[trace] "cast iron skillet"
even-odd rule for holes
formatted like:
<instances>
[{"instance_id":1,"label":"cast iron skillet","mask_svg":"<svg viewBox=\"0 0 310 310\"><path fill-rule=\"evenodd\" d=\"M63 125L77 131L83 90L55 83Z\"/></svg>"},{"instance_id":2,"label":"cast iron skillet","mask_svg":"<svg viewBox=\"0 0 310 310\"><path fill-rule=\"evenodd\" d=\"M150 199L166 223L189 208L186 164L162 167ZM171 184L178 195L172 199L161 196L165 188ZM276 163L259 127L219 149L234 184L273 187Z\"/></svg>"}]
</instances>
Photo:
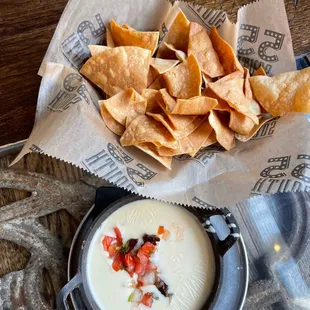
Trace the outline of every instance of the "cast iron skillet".
<instances>
[{"instance_id":1,"label":"cast iron skillet","mask_svg":"<svg viewBox=\"0 0 310 310\"><path fill-rule=\"evenodd\" d=\"M248 281L248 267L246 254L243 242L240 235L238 227L231 213L226 209L206 209L187 207L183 207L188 211L194 215L203 226L210 239L214 252L216 272L214 284L211 292L202 309L222 310L225 306L225 310L234 309L241 309L245 299ZM85 216L92 219L92 223L84 237L79 250L78 259L78 267L75 275L63 288L59 293L57 297L57 309L62 310L70 310L67 301L68 296L70 293L73 300L74 309L79 310L100 310L93 299L86 280L86 259L91 241L96 231L104 220L115 211L121 207L131 202L146 199L136 195L129 195L128 192L118 188L98 188L96 195L96 202L93 210ZM233 300L229 301L228 295L233 295L226 293L228 281L232 281L231 285L238 286ZM233 279L233 273L236 270L229 270L235 263L240 275L239 284L237 279ZM235 246L239 246L238 251L231 248ZM226 235L223 239L223 230L226 230ZM86 221L82 220L81 226ZM80 299L77 303L75 299ZM227 307L227 305L232 306L232 308Z\"/></svg>"}]
</instances>

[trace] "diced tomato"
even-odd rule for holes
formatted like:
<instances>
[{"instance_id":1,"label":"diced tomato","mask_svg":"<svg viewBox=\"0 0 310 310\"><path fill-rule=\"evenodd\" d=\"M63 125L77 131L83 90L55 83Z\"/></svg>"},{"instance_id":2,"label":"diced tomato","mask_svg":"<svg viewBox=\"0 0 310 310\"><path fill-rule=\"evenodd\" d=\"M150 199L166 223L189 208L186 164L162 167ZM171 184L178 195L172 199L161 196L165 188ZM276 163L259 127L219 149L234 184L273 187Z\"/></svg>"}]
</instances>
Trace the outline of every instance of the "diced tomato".
<instances>
[{"instance_id":1,"label":"diced tomato","mask_svg":"<svg viewBox=\"0 0 310 310\"><path fill-rule=\"evenodd\" d=\"M156 271L157 269L157 268L153 263L149 261L146 266L146 271Z\"/></svg>"},{"instance_id":2,"label":"diced tomato","mask_svg":"<svg viewBox=\"0 0 310 310\"><path fill-rule=\"evenodd\" d=\"M137 257L139 258L139 262L145 265L147 264L149 260L149 256L146 255L142 252L144 251L140 251L141 249L138 251Z\"/></svg>"},{"instance_id":3,"label":"diced tomato","mask_svg":"<svg viewBox=\"0 0 310 310\"><path fill-rule=\"evenodd\" d=\"M124 255L122 253L118 252L116 255L112 264L112 268L116 271L118 272L120 270L124 268L123 259L124 261Z\"/></svg>"},{"instance_id":4,"label":"diced tomato","mask_svg":"<svg viewBox=\"0 0 310 310\"><path fill-rule=\"evenodd\" d=\"M116 239L116 238L108 236L104 236L104 239L102 241L103 246L105 251L108 251L108 249L112 242L113 243Z\"/></svg>"},{"instance_id":5,"label":"diced tomato","mask_svg":"<svg viewBox=\"0 0 310 310\"><path fill-rule=\"evenodd\" d=\"M119 245L122 245L123 239L122 240L122 235L120 229L118 227L114 227L114 233L115 231L117 241Z\"/></svg>"},{"instance_id":6,"label":"diced tomato","mask_svg":"<svg viewBox=\"0 0 310 310\"><path fill-rule=\"evenodd\" d=\"M114 258L118 252L117 248L117 244L116 243L112 243L109 247L108 249L109 255L110 258Z\"/></svg>"},{"instance_id":7,"label":"diced tomato","mask_svg":"<svg viewBox=\"0 0 310 310\"><path fill-rule=\"evenodd\" d=\"M150 293L145 293L143 296L141 303L146 306L150 308L152 307L153 301L153 295Z\"/></svg>"},{"instance_id":8,"label":"diced tomato","mask_svg":"<svg viewBox=\"0 0 310 310\"><path fill-rule=\"evenodd\" d=\"M142 253L148 257L150 257L151 254L153 254L156 248L156 246L149 242L146 242L139 250L139 254L140 252Z\"/></svg>"},{"instance_id":9,"label":"diced tomato","mask_svg":"<svg viewBox=\"0 0 310 310\"><path fill-rule=\"evenodd\" d=\"M159 226L158 229L157 234L160 235L164 234L165 232L164 226Z\"/></svg>"},{"instance_id":10,"label":"diced tomato","mask_svg":"<svg viewBox=\"0 0 310 310\"><path fill-rule=\"evenodd\" d=\"M134 269L135 273L137 273L138 275L143 274L144 274L146 269L146 264L143 264L139 262L135 264L135 271Z\"/></svg>"},{"instance_id":11,"label":"diced tomato","mask_svg":"<svg viewBox=\"0 0 310 310\"><path fill-rule=\"evenodd\" d=\"M126 270L129 274L132 278L135 270L135 262L133 258L130 253L129 253L125 255L125 264Z\"/></svg>"}]
</instances>

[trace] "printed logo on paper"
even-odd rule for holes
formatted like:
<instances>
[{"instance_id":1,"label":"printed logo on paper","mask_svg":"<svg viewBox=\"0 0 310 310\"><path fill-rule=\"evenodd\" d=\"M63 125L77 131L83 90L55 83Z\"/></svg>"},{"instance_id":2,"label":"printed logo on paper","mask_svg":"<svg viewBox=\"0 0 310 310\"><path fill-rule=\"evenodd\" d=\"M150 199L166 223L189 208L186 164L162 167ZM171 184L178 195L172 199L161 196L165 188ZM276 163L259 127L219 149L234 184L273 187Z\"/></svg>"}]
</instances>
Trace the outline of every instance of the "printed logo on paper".
<instances>
[{"instance_id":1,"label":"printed logo on paper","mask_svg":"<svg viewBox=\"0 0 310 310\"><path fill-rule=\"evenodd\" d=\"M93 173L102 178L128 190L134 190L136 186L141 187L145 186L145 181L149 181L156 176L156 173L141 163L137 163L136 166L137 169L129 167L128 166L134 159L124 151L121 147L113 145L112 143L108 143L107 150L103 149L99 152L85 159L82 164L87 170ZM122 165L126 167L125 173L120 169L119 165Z\"/></svg>"},{"instance_id":2,"label":"printed logo on paper","mask_svg":"<svg viewBox=\"0 0 310 310\"><path fill-rule=\"evenodd\" d=\"M221 26L225 21L227 17L225 12L211 9L208 9L200 5L198 5L188 4L187 7L190 11L194 13L199 20L209 29L211 29L214 25L216 28L220 28Z\"/></svg>"},{"instance_id":3,"label":"printed logo on paper","mask_svg":"<svg viewBox=\"0 0 310 310\"><path fill-rule=\"evenodd\" d=\"M298 163L294 166L291 165L292 156L288 155L289 156L276 157L268 159L268 166L261 171L260 177L253 187L251 191L251 195L271 194L275 193L284 192L310 191L310 154L300 154L295 158L301 163Z\"/></svg>"},{"instance_id":4,"label":"printed logo on paper","mask_svg":"<svg viewBox=\"0 0 310 310\"><path fill-rule=\"evenodd\" d=\"M239 35L237 49L238 57L241 64L249 69L251 76L261 65L269 76L272 69L273 64L279 61L278 55L282 48L285 36L285 34L268 29L262 29L254 25L246 24L240 24ZM259 46L256 44L259 38L261 42Z\"/></svg>"},{"instance_id":5,"label":"printed logo on paper","mask_svg":"<svg viewBox=\"0 0 310 310\"><path fill-rule=\"evenodd\" d=\"M61 48L63 55L67 58L71 65L77 69L81 67L86 59L90 57L88 45L98 43L102 38L106 32L106 28L100 15L101 14L96 14L95 17L96 23L96 27L93 22L88 20L82 21L78 26L75 33L73 33L61 43Z\"/></svg>"},{"instance_id":6,"label":"printed logo on paper","mask_svg":"<svg viewBox=\"0 0 310 310\"><path fill-rule=\"evenodd\" d=\"M83 82L82 76L76 73L71 73L66 76L63 82L63 89L60 89L59 91L52 101L48 104L47 109L54 112L62 112L68 109L72 105L76 104L84 100L89 105L92 101L90 94L88 90Z\"/></svg>"}]
</instances>

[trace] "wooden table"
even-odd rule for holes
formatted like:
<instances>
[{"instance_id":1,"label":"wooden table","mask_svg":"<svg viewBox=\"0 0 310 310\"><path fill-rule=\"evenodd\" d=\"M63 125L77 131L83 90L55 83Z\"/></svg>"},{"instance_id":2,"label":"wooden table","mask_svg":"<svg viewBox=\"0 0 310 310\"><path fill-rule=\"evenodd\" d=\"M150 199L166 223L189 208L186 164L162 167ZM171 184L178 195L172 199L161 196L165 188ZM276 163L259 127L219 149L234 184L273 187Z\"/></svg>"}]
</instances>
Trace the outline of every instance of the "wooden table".
<instances>
[{"instance_id":1,"label":"wooden table","mask_svg":"<svg viewBox=\"0 0 310 310\"><path fill-rule=\"evenodd\" d=\"M0 50L0 66L1 70L0 79L0 93L1 97L0 114L0 145L17 141L27 138L31 131L33 124L40 79L37 72L61 14L67 2L66 0L55 0L51 1L45 0L25 0L21 1L1 0L0 5L0 35L1 39ZM294 44L295 55L300 55L310 51L310 37L307 32L310 27L310 6L308 0L285 0ZM197 3L224 10L228 13L231 20L235 20L238 8L252 0L196 0Z\"/></svg>"}]
</instances>

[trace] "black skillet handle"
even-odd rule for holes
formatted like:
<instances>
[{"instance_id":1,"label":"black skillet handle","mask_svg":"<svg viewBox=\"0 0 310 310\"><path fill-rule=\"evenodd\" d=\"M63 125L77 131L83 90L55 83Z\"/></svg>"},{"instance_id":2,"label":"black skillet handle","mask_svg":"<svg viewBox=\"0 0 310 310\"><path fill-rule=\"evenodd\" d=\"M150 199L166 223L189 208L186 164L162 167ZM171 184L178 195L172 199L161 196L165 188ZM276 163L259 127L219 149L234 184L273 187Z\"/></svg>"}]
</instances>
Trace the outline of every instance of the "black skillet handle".
<instances>
[{"instance_id":1,"label":"black skillet handle","mask_svg":"<svg viewBox=\"0 0 310 310\"><path fill-rule=\"evenodd\" d=\"M226 223L226 224L230 231L229 235L223 240L218 240L218 245L217 243L219 253L223 256L236 242L240 237L240 230L237 224L235 219L232 214L227 208L221 208L223 209L214 208L216 209L212 209L212 215L208 216L205 221L204 223L204 227L207 232L216 234L216 232L210 221L210 218L214 215L220 215Z\"/></svg>"}]
</instances>

